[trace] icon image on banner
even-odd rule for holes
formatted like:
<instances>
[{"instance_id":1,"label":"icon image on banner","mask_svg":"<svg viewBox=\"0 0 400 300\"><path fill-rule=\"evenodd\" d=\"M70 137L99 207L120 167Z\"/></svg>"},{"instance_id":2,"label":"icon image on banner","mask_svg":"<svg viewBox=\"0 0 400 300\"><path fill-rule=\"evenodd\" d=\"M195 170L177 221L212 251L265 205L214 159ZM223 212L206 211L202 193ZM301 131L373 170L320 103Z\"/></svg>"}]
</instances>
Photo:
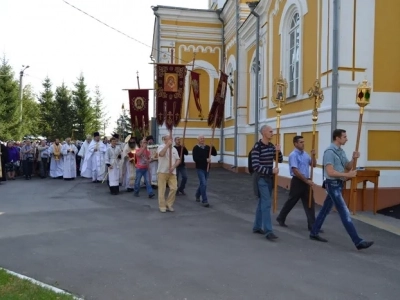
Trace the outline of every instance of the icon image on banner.
<instances>
[{"instance_id":1,"label":"icon image on banner","mask_svg":"<svg viewBox=\"0 0 400 300\"><path fill-rule=\"evenodd\" d=\"M164 76L164 91L167 92L177 92L178 90L178 84L177 86L178 79L178 75L175 73L166 73Z\"/></svg>"}]
</instances>

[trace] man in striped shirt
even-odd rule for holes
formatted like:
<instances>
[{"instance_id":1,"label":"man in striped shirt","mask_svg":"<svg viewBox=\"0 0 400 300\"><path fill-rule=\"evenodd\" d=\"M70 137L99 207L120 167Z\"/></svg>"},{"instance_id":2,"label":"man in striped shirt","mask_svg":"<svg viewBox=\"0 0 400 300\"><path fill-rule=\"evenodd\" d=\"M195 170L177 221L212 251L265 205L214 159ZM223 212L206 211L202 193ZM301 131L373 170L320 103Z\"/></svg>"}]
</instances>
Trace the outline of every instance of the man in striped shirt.
<instances>
[{"instance_id":1,"label":"man in striped shirt","mask_svg":"<svg viewBox=\"0 0 400 300\"><path fill-rule=\"evenodd\" d=\"M253 175L253 181L254 191L258 199L258 205L256 210L255 219L253 227L253 233L265 234L266 238L269 240L274 240L278 238L273 232L272 228L271 213L271 197L274 184L274 175L279 173L279 168L274 168L274 160L276 156L276 151L279 151L278 162L282 162L283 158L279 145L274 146L271 141L274 134L271 126L263 125L260 130L262 137L254 146L251 155L252 167L254 171Z\"/></svg>"}]
</instances>

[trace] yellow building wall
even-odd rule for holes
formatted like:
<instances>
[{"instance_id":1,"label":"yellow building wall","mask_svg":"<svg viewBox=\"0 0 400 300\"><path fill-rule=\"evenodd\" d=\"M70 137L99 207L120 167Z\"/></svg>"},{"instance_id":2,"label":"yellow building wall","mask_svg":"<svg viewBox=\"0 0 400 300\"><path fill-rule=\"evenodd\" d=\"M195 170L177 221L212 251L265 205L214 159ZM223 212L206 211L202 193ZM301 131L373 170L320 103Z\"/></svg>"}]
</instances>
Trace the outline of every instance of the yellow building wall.
<instances>
[{"instance_id":1,"label":"yellow building wall","mask_svg":"<svg viewBox=\"0 0 400 300\"><path fill-rule=\"evenodd\" d=\"M251 150L255 144L254 134L247 134L246 137L246 154L248 154Z\"/></svg>"},{"instance_id":2,"label":"yellow building wall","mask_svg":"<svg viewBox=\"0 0 400 300\"><path fill-rule=\"evenodd\" d=\"M304 151L306 151L309 155L312 149L312 142L313 132L311 131L308 132L303 132L302 131L301 136L303 136L305 142L305 146ZM319 142L319 133L320 132L316 131L315 136L315 157L318 158Z\"/></svg>"},{"instance_id":3,"label":"yellow building wall","mask_svg":"<svg viewBox=\"0 0 400 300\"><path fill-rule=\"evenodd\" d=\"M226 128L234 126L234 119L228 119L230 120L225 120L224 124L224 128Z\"/></svg>"},{"instance_id":4,"label":"yellow building wall","mask_svg":"<svg viewBox=\"0 0 400 300\"><path fill-rule=\"evenodd\" d=\"M400 1L386 0L375 1L375 24L374 47L374 53L373 88L375 92L400 92L400 57L399 53L400 43L400 35L398 32L400 28Z\"/></svg>"},{"instance_id":5,"label":"yellow building wall","mask_svg":"<svg viewBox=\"0 0 400 300\"><path fill-rule=\"evenodd\" d=\"M302 50L302 63L303 61L302 73L300 73L300 78L301 76L303 81L302 83L303 87L301 92L304 93L308 91L310 87L312 87L316 79L317 66L317 62L316 58L318 54L318 49L315 42L318 38L317 30L318 28L318 9L316 1L308 1L308 13L304 16L303 21Z\"/></svg>"},{"instance_id":6,"label":"yellow building wall","mask_svg":"<svg viewBox=\"0 0 400 300\"><path fill-rule=\"evenodd\" d=\"M227 52L226 54L226 58L228 61L231 55L232 57L232 54L235 58L236 54L236 45L232 46ZM229 42L230 41L226 42L229 43Z\"/></svg>"},{"instance_id":7,"label":"yellow building wall","mask_svg":"<svg viewBox=\"0 0 400 300\"><path fill-rule=\"evenodd\" d=\"M293 145L293 138L297 135L296 131L295 133L284 133L283 138L283 155L285 156L289 156L289 155L293 150L294 146Z\"/></svg>"},{"instance_id":8,"label":"yellow building wall","mask_svg":"<svg viewBox=\"0 0 400 300\"><path fill-rule=\"evenodd\" d=\"M400 131L392 131L372 130L368 130L368 154L367 156L369 161L400 161ZM386 146L389 144L390 142L390 146Z\"/></svg>"},{"instance_id":9,"label":"yellow building wall","mask_svg":"<svg viewBox=\"0 0 400 300\"><path fill-rule=\"evenodd\" d=\"M250 107L251 91L252 87L251 86L251 74L249 71L250 65L251 67L251 62L253 55L255 51L255 45L252 45L247 52L247 64L245 72L246 72L247 76L247 99L246 104L247 102L247 124L249 124L250 120Z\"/></svg>"},{"instance_id":10,"label":"yellow building wall","mask_svg":"<svg viewBox=\"0 0 400 300\"><path fill-rule=\"evenodd\" d=\"M225 151L234 152L234 138L226 138L224 139L225 143Z\"/></svg>"}]
</instances>

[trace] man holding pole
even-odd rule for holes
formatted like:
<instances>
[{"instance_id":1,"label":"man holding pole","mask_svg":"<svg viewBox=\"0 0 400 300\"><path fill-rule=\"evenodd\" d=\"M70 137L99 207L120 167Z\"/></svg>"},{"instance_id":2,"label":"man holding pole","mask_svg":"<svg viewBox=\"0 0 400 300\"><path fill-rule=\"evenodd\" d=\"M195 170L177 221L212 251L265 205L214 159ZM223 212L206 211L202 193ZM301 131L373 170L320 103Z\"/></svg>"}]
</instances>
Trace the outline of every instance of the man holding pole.
<instances>
[{"instance_id":1,"label":"man holding pole","mask_svg":"<svg viewBox=\"0 0 400 300\"><path fill-rule=\"evenodd\" d=\"M271 201L274 184L274 176L279 173L279 168L274 167L274 162L276 151L279 151L279 156L278 161L283 162L283 156L280 150L280 145L274 146L271 142L274 134L271 126L263 125L259 131L262 137L254 146L251 152L251 162L254 173L252 174L254 191L258 199L258 205L256 211L253 229L253 233L257 233L265 235L267 239L271 241L279 238L273 233L271 217Z\"/></svg>"},{"instance_id":2,"label":"man holding pole","mask_svg":"<svg viewBox=\"0 0 400 300\"><path fill-rule=\"evenodd\" d=\"M300 197L307 217L308 229L310 232L315 222L315 204L313 199L311 207L309 207L308 202L310 190L310 186L314 186L313 182L310 178L310 166L315 167L317 163L314 154L316 150L311 150L312 159L304 150L304 140L303 136L296 136L293 138L293 142L295 149L289 154L289 166L290 174L292 177L290 186L289 197L277 218L279 225L283 227L288 227L285 223L286 217L297 203Z\"/></svg>"},{"instance_id":3,"label":"man holding pole","mask_svg":"<svg viewBox=\"0 0 400 300\"><path fill-rule=\"evenodd\" d=\"M348 160L345 153L341 147L347 143L347 135L345 130L341 129L334 129L332 136L333 143L325 150L323 157L323 178L325 174L326 179L324 183L327 192L327 196L314 224L310 233L310 239L322 242L327 242L327 240L319 236L320 229L325 219L334 205L340 216L342 223L357 249L359 250L366 249L373 245L374 241L366 241L359 237L353 223L348 209L342 195L342 191L345 180L356 177L357 171L352 169L353 167L353 160L356 160L360 155L358 151L353 151L353 156L351 161Z\"/></svg>"}]
</instances>

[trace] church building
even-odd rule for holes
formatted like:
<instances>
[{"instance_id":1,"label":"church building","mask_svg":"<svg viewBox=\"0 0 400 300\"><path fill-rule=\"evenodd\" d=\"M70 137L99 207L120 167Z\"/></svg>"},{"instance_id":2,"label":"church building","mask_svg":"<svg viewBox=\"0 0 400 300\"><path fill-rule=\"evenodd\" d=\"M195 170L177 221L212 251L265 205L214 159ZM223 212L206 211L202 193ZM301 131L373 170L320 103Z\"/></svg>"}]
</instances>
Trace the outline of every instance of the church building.
<instances>
[{"instance_id":1,"label":"church building","mask_svg":"<svg viewBox=\"0 0 400 300\"><path fill-rule=\"evenodd\" d=\"M276 80L281 76L287 81L286 101L282 108L279 136L285 162L280 164L279 185L287 189L291 177L287 162L288 156L293 149L292 138L297 135L303 135L308 153L311 149L314 101L308 93L318 79L325 98L318 109L318 118L315 136L315 147L318 166L314 171L314 183L322 185L322 158L324 150L331 142L332 128L346 129L349 140L344 148L349 158L355 150L360 108L356 103L357 86L366 79L371 85L370 103L364 111L359 150L361 154L356 167L379 171L378 209L400 203L400 116L400 35L396 32L400 26L400 1L388 0L259 0L208 0L208 9L196 9L162 6L152 7L155 17L152 56L155 63L185 64L190 71L194 60L194 71L200 74L200 100L205 116L204 120L200 119L194 102L190 102L185 144L189 152L197 142L197 136L204 135L210 145L212 130L207 125L207 115L213 101L221 69L229 75L223 126L216 129L213 144L217 149L219 156L213 158L213 163L235 172L247 172L249 151L260 137L258 130L264 123L276 129L276 106L273 101ZM368 182L366 186L366 208L371 209L373 194L373 184ZM184 118L189 95L189 76L188 71L182 114ZM172 135L182 137L184 124L182 119ZM316 201L321 204L325 195L322 189L316 188ZM159 127L159 137L167 132L164 127ZM190 155L185 159L190 167ZM363 188L362 181L357 187Z\"/></svg>"}]
</instances>

